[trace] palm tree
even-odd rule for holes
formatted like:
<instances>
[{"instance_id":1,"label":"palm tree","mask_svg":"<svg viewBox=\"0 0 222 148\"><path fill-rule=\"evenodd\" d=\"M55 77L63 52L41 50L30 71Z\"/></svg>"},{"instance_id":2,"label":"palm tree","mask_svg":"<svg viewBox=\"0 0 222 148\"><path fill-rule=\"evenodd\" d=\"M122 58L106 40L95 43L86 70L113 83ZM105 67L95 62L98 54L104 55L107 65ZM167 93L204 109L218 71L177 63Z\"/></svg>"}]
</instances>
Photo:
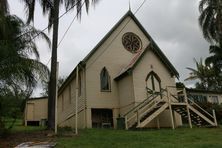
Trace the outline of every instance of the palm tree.
<instances>
[{"instance_id":1,"label":"palm tree","mask_svg":"<svg viewBox=\"0 0 222 148\"><path fill-rule=\"evenodd\" d=\"M218 73L221 73L222 67L222 48L220 44L218 45L211 45L209 48L209 50L210 54L214 54L210 56L208 57L207 57L205 61L206 65L211 65L212 63L212 65Z\"/></svg>"},{"instance_id":2,"label":"palm tree","mask_svg":"<svg viewBox=\"0 0 222 148\"><path fill-rule=\"evenodd\" d=\"M0 13L0 72L0 98L5 97L12 95L8 93L13 93L13 97L17 98L24 94L25 97L29 97L37 83L38 80L43 80L48 77L49 73L48 68L39 61L39 54L35 42L33 39L34 36L38 35L38 38L44 38L50 46L50 41L48 37L42 32L38 30L33 27L22 22L22 20L15 16L8 15L7 13ZM2 112L1 101L0 106L0 132L6 128L2 119ZM16 120L16 112L13 112L13 116ZM11 108L10 111L15 110Z\"/></svg>"},{"instance_id":3,"label":"palm tree","mask_svg":"<svg viewBox=\"0 0 222 148\"><path fill-rule=\"evenodd\" d=\"M48 37L42 32L38 30L33 27L22 22L22 20L15 16L7 15L4 18L4 23L1 22L3 20L0 20L0 52L1 52L0 57L0 81L1 87L19 86L21 86L20 89L25 87L31 91L36 85L39 78L43 79L48 76L47 74L49 73L48 68L39 61L39 54L37 50L36 44L32 38L38 34L38 38L44 38L50 46L50 41ZM25 34L21 37L18 37L22 34ZM6 34L3 29L7 30ZM29 58L32 56L34 58Z\"/></svg>"},{"instance_id":4,"label":"palm tree","mask_svg":"<svg viewBox=\"0 0 222 148\"><path fill-rule=\"evenodd\" d=\"M218 45L211 45L209 49L210 53L211 55L212 53L212 55L206 58L205 62L207 66L211 66L214 70L215 74L215 80L217 85L216 89L219 90L221 90L222 88L222 48L220 44Z\"/></svg>"},{"instance_id":5,"label":"palm tree","mask_svg":"<svg viewBox=\"0 0 222 148\"><path fill-rule=\"evenodd\" d=\"M57 52L58 34L59 18L58 20L60 6L64 5L67 12L68 10L76 8L76 10L78 18L81 18L82 8L83 4L85 4L86 10L88 13L89 3L90 5L90 0L62 0L38 0L38 1L42 7L42 10L44 15L48 15L49 29L52 27L53 29L52 49L51 64L51 71L50 76L49 87L48 112L48 129L54 129L55 127L55 108L56 88L56 76L57 70L56 72L57 62ZM28 16L27 21L28 23L34 20L34 15L36 0L23 0L24 3L26 8L27 16ZM100 0L91 0L91 1L94 5L95 3ZM5 1L7 0L2 0Z\"/></svg>"},{"instance_id":6,"label":"palm tree","mask_svg":"<svg viewBox=\"0 0 222 148\"><path fill-rule=\"evenodd\" d=\"M76 8L76 10L78 18L81 18L82 8L83 4L85 4L86 10L88 13L89 3L90 5L90 0L61 0L22 0L22 2L24 2L26 8L27 16L27 22L29 23L34 20L35 5L38 1L42 7L42 10L44 15L48 15L49 29L52 27L53 29L52 49L51 64L51 69L49 87L48 112L48 129L54 129L55 125L55 108L56 88L56 81L57 53L58 33L59 20L58 18L59 14L59 10L60 6L64 5L67 12L68 10ZM7 0L1 0L0 3L0 8L4 8L3 12L7 12L8 9ZM91 1L94 5L95 3L100 0L91 0Z\"/></svg>"},{"instance_id":7,"label":"palm tree","mask_svg":"<svg viewBox=\"0 0 222 148\"><path fill-rule=\"evenodd\" d=\"M201 13L199 17L199 23L203 33L204 38L208 41L212 43L216 42L217 44L218 42L221 43L222 41L222 1L220 0L201 0L199 4L199 12Z\"/></svg>"},{"instance_id":8,"label":"palm tree","mask_svg":"<svg viewBox=\"0 0 222 148\"><path fill-rule=\"evenodd\" d=\"M185 81L190 80L198 80L200 81L196 83L196 87L200 89L207 89L205 90L211 89L212 86L215 78L214 75L214 70L209 66L205 66L203 63L202 57L199 62L195 59L194 59L196 67L196 69L190 68L188 67L187 69L191 71L190 75L189 77L185 79Z\"/></svg>"}]
</instances>

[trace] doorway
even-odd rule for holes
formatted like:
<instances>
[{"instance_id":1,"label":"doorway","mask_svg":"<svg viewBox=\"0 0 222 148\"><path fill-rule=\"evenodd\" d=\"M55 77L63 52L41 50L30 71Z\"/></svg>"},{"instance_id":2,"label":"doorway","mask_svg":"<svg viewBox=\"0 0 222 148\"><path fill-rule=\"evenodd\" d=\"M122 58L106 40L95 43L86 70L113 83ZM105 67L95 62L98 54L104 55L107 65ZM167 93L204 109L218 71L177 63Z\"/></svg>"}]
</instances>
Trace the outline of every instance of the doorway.
<instances>
[{"instance_id":1,"label":"doorway","mask_svg":"<svg viewBox=\"0 0 222 148\"><path fill-rule=\"evenodd\" d=\"M92 127L95 128L109 128L113 127L113 114L112 109L92 109L91 111L92 123Z\"/></svg>"}]
</instances>

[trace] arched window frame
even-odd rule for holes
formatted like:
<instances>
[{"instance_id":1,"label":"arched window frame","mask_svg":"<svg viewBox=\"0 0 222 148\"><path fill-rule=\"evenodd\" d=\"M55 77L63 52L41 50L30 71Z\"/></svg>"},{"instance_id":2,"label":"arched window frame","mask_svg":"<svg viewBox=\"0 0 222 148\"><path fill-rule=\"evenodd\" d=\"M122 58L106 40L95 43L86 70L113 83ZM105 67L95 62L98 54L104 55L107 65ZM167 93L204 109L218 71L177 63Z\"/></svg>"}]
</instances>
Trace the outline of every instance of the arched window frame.
<instances>
[{"instance_id":1,"label":"arched window frame","mask_svg":"<svg viewBox=\"0 0 222 148\"><path fill-rule=\"evenodd\" d=\"M156 87L154 82L154 78L158 81L159 87L160 92L161 90L161 80L159 76L153 71L151 71L147 76L145 80L146 82L146 87L148 91L150 91L147 85L147 82L150 77L151 77L152 89L153 91L157 91L155 89Z\"/></svg>"},{"instance_id":2,"label":"arched window frame","mask_svg":"<svg viewBox=\"0 0 222 148\"><path fill-rule=\"evenodd\" d=\"M102 92L110 92L111 91L111 87L110 76L108 71L105 66L101 71L100 74L100 87Z\"/></svg>"}]
</instances>

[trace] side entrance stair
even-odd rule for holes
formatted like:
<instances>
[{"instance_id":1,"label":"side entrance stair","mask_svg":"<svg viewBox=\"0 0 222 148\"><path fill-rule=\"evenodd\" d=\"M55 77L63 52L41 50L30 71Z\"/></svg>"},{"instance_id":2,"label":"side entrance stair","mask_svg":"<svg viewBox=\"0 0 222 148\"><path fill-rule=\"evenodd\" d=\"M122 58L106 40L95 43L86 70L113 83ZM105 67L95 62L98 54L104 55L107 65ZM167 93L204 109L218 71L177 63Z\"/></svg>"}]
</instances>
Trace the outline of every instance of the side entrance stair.
<instances>
[{"instance_id":1,"label":"side entrance stair","mask_svg":"<svg viewBox=\"0 0 222 148\"><path fill-rule=\"evenodd\" d=\"M188 121L189 124L192 129L192 124L193 124L199 127L207 126L216 127L217 125L216 117L214 111L212 115L203 109L197 104L189 98L187 98L187 97L185 89L184 89L178 93L176 95L171 93L170 88L173 88L171 87L167 87L166 89L162 89L161 92L156 93L158 92L151 93L149 97L142 102L137 105L124 115L125 121L125 127L126 129L135 128L143 128L147 126L151 121L157 117L166 110L168 109L170 111L170 115L172 123L172 128L175 128L174 121L175 120L173 114L175 112L179 113L183 119L184 120Z\"/></svg>"}]
</instances>

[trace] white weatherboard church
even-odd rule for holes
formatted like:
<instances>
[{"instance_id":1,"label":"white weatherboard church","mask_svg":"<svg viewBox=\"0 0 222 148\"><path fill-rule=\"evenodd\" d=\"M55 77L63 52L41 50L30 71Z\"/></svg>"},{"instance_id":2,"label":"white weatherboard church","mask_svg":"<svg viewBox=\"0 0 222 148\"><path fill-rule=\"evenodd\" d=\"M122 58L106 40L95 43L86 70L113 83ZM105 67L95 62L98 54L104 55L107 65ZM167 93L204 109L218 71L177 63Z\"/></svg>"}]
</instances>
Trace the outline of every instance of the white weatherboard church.
<instances>
[{"instance_id":1,"label":"white weatherboard church","mask_svg":"<svg viewBox=\"0 0 222 148\"><path fill-rule=\"evenodd\" d=\"M170 62L162 52L130 10L120 20L95 47L77 66L72 72L60 88L58 94L58 103L57 107L58 113L58 126L63 127L67 126L75 128L77 110L78 128L107 127L117 127L117 119L119 119L127 130L128 128L165 127L176 127L182 125L182 118L185 117L192 128L192 123L197 125L206 123L216 127L216 121L213 115L206 115L202 112L198 111L198 107L191 103L187 97L185 90L181 95L179 101L175 87L175 78L179 78L179 74ZM76 111L76 100L78 106Z\"/></svg>"}]
</instances>

